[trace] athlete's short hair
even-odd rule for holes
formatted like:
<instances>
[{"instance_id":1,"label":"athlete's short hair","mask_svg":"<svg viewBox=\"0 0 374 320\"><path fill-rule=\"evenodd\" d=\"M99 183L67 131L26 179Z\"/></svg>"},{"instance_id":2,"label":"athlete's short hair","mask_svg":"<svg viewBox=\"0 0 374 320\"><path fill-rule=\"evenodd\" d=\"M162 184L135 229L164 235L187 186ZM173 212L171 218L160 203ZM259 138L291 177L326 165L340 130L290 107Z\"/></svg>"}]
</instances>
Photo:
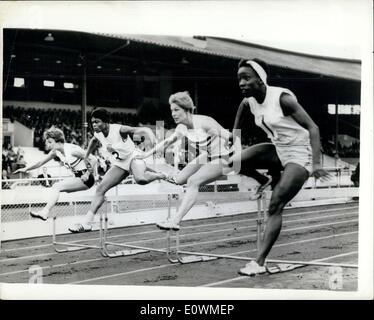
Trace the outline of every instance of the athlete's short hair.
<instances>
[{"instance_id":1,"label":"athlete's short hair","mask_svg":"<svg viewBox=\"0 0 374 320\"><path fill-rule=\"evenodd\" d=\"M53 127L51 127L51 128L45 131L44 134L44 140L48 140L46 139L50 138L54 139L57 142L65 143L65 139L63 131L57 128Z\"/></svg>"},{"instance_id":2,"label":"athlete's short hair","mask_svg":"<svg viewBox=\"0 0 374 320\"><path fill-rule=\"evenodd\" d=\"M95 108L91 113L91 118L97 118L101 120L105 123L109 123L109 119L110 117L109 113L106 109L102 108Z\"/></svg>"},{"instance_id":3,"label":"athlete's short hair","mask_svg":"<svg viewBox=\"0 0 374 320\"><path fill-rule=\"evenodd\" d=\"M186 111L190 111L192 113L196 108L190 96L188 91L183 91L185 92L178 92L174 94L172 94L169 98L169 104L176 104L180 107L186 110Z\"/></svg>"}]
</instances>

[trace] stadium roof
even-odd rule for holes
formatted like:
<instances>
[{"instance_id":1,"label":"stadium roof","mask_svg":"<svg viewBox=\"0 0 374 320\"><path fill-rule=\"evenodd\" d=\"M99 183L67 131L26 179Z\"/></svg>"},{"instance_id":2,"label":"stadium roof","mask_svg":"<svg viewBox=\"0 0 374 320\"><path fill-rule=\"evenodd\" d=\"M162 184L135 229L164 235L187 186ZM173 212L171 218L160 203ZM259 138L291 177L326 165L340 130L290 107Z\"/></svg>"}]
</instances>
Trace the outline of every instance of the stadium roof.
<instances>
[{"instance_id":1,"label":"stadium roof","mask_svg":"<svg viewBox=\"0 0 374 320\"><path fill-rule=\"evenodd\" d=\"M325 103L360 104L360 81L361 61L315 56L276 49L230 39L201 36L188 37L178 36L89 33L84 32L36 29L3 29L3 66L4 100L50 101L74 104L80 103L81 97L80 86L84 69L87 81L88 103L93 105L114 106L138 106L140 97L135 89L138 81L144 81L145 85L142 89L146 97L158 97L157 83L171 77L173 90L189 90L194 92L196 84L200 83L200 92L207 96L210 89L216 86L222 86L226 92L225 99L235 99L238 88L235 74L238 60L242 58L260 58L270 65L269 82L273 85L285 86L298 92L300 97L304 96L310 102L320 105ZM16 77L24 80L25 85L20 87L14 85ZM43 80L56 82L54 88L47 88L44 84ZM48 37L53 35L53 41L47 41ZM65 88L65 82L74 87Z\"/></svg>"},{"instance_id":2,"label":"stadium roof","mask_svg":"<svg viewBox=\"0 0 374 320\"><path fill-rule=\"evenodd\" d=\"M99 35L127 40L165 47L224 57L235 59L259 58L274 66L305 72L309 72L326 76L356 81L361 81L361 61L312 55L288 51L235 40L222 38L201 36L189 37L142 35L114 34L98 33Z\"/></svg>"}]
</instances>

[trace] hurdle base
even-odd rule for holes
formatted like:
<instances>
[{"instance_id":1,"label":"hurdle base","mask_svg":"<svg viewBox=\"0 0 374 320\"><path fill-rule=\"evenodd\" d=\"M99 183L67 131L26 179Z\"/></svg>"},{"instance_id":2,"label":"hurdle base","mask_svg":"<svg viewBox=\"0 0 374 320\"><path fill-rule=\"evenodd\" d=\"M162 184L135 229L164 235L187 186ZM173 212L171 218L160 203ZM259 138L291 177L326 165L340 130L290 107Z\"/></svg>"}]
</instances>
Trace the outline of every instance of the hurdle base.
<instances>
[{"instance_id":1,"label":"hurdle base","mask_svg":"<svg viewBox=\"0 0 374 320\"><path fill-rule=\"evenodd\" d=\"M105 252L105 256L109 257L110 258L118 257L122 256L126 256L137 255L137 254L149 252L149 250L137 249L130 249L126 250L118 250L111 253L107 251Z\"/></svg>"},{"instance_id":2,"label":"hurdle base","mask_svg":"<svg viewBox=\"0 0 374 320\"><path fill-rule=\"evenodd\" d=\"M59 253L69 252L76 251L84 250L89 249L100 249L102 248L98 246L82 245L71 243L57 242L53 242L53 246L55 251ZM66 246L66 248L61 249L56 247L58 246Z\"/></svg>"},{"instance_id":3,"label":"hurdle base","mask_svg":"<svg viewBox=\"0 0 374 320\"><path fill-rule=\"evenodd\" d=\"M280 273L291 271L299 268L306 267L306 265L298 264L292 264L281 263L277 264L275 266L267 267L267 273L271 274L275 274Z\"/></svg>"},{"instance_id":4,"label":"hurdle base","mask_svg":"<svg viewBox=\"0 0 374 320\"><path fill-rule=\"evenodd\" d=\"M202 256L193 255L189 256L183 256L178 258L178 260L181 264L185 264L199 262L203 262L215 260L219 259L217 257L207 256Z\"/></svg>"}]
</instances>

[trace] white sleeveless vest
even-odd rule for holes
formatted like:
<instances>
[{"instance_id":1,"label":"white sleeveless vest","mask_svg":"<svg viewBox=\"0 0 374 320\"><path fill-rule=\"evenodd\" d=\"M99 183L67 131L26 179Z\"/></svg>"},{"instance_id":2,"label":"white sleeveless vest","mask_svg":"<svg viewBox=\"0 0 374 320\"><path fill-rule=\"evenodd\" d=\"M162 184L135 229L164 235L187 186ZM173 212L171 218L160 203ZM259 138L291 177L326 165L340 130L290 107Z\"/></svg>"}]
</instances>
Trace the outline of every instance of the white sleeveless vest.
<instances>
[{"instance_id":1,"label":"white sleeveless vest","mask_svg":"<svg viewBox=\"0 0 374 320\"><path fill-rule=\"evenodd\" d=\"M107 137L104 136L102 132L98 133L95 132L94 135L100 142L102 144L103 150L107 155L111 155L110 159L112 160L116 159L117 160L127 160L131 156L132 156L136 148L134 143L130 137L128 136L126 140L123 139L120 133L120 129L122 125L118 124L109 124L109 132ZM111 153L106 150L108 145L116 151Z\"/></svg>"},{"instance_id":2,"label":"white sleeveless vest","mask_svg":"<svg viewBox=\"0 0 374 320\"><path fill-rule=\"evenodd\" d=\"M203 153L207 153L209 156L213 156L228 155L229 151L222 137L210 137L207 133L203 128L203 124L204 118L198 115L192 115L192 119L194 128L189 130L186 126L182 124L178 126L178 133L182 139L182 148L187 148L191 151L196 152L196 155Z\"/></svg>"},{"instance_id":3,"label":"white sleeveless vest","mask_svg":"<svg viewBox=\"0 0 374 320\"><path fill-rule=\"evenodd\" d=\"M264 102L260 104L252 97L246 99L250 107L251 112L254 114L256 125L263 129L266 133L268 137L275 145L284 146L288 145L299 146L310 146L310 142L309 131L304 128L299 124L290 116L284 116L280 103L280 97L283 92L287 93L296 98L294 94L289 90L284 88L278 87L267 86L266 96Z\"/></svg>"},{"instance_id":4,"label":"white sleeveless vest","mask_svg":"<svg viewBox=\"0 0 374 320\"><path fill-rule=\"evenodd\" d=\"M73 156L72 153L73 150L76 146L73 144L68 143L64 143L64 154L63 154L58 150L56 150L56 154L65 167L72 170L74 173L78 171L85 170L87 169L83 159Z\"/></svg>"}]
</instances>

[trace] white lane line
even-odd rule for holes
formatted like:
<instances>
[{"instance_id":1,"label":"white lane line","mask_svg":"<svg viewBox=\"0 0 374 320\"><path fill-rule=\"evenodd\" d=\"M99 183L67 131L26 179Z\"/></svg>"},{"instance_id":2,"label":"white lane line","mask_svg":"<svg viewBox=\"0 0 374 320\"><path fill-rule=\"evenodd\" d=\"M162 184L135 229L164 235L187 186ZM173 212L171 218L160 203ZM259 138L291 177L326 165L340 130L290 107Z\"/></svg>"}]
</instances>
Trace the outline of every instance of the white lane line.
<instances>
[{"instance_id":1,"label":"white lane line","mask_svg":"<svg viewBox=\"0 0 374 320\"><path fill-rule=\"evenodd\" d=\"M328 239L338 237L350 235L359 233L357 232L359 231L353 231L355 232L350 232L339 234L327 236L313 238L290 242L283 243L275 245L274 247L279 247L291 245L295 244L299 244L309 242ZM42 267L43 270L51 269L52 268L63 267L69 265L74 265L86 263L91 262L95 262L105 260L107 260L107 258L96 258L98 259L93 259L78 261L70 263L67 263L56 265ZM23 273L28 271L28 269L24 269L24 270L13 271L11 272L1 273L0 276L16 274ZM254 250L248 250L235 252L230 255L238 255L246 253L255 252L258 250L256 249L252 249ZM201 243L195 243L195 245L199 245Z\"/></svg>"},{"instance_id":2,"label":"white lane line","mask_svg":"<svg viewBox=\"0 0 374 320\"><path fill-rule=\"evenodd\" d=\"M212 283L205 284L198 287L212 287L216 286L233 282L240 280L248 279L250 277L246 276L241 276L237 277L220 281ZM312 262L320 262L336 258L343 257L355 254L359 253L357 252L359 251L354 251L352 252L346 253L328 257L320 259L313 260Z\"/></svg>"},{"instance_id":3,"label":"white lane line","mask_svg":"<svg viewBox=\"0 0 374 320\"><path fill-rule=\"evenodd\" d=\"M24 259L35 258L45 257L50 255L54 255L59 254L56 252L50 252L52 253L47 253L35 255L24 256L12 258L0 259L0 263L4 262L13 261ZM233 231L233 228L226 229L221 229L210 231L197 232L195 233L181 234L180 237L181 238L192 236L205 234L209 234L223 232ZM351 215L353 213L346 213L344 214L332 215L320 217L316 217L304 219L300 219L285 221L284 226L290 223L301 222L312 219L317 219L321 220L324 219L328 219L335 216ZM141 244L150 242L161 241L165 240L165 237L158 238L154 238L145 240L139 240L126 243L130 245L132 244L135 245L140 243ZM254 224L249 226L241 227L237 227L236 230L239 230L255 228L258 225ZM231 239L237 239L235 238L228 238ZM227 239L222 241L228 241Z\"/></svg>"},{"instance_id":4,"label":"white lane line","mask_svg":"<svg viewBox=\"0 0 374 320\"><path fill-rule=\"evenodd\" d=\"M345 253L341 254L327 257L315 260L313 261L316 262L321 262L326 261L332 259L343 257L355 254L358 254L358 251L351 251L353 252Z\"/></svg>"},{"instance_id":5,"label":"white lane line","mask_svg":"<svg viewBox=\"0 0 374 320\"><path fill-rule=\"evenodd\" d=\"M176 266L173 264L169 263L160 266L145 268L141 269L137 269L132 271L110 275L88 279L72 282L67 284L79 284L88 282L92 281L105 279L119 276L133 274L142 272L147 271L155 270L164 268Z\"/></svg>"},{"instance_id":6,"label":"white lane line","mask_svg":"<svg viewBox=\"0 0 374 320\"><path fill-rule=\"evenodd\" d=\"M183 229L192 229L229 224L233 224L243 222L255 221L258 218L253 218L251 219L245 219L233 220L229 221L198 225L184 227ZM358 209L358 206L353 207L333 209L317 210L306 211L304 212L284 214L283 217L287 217L317 213L321 214L331 212L345 210ZM40 248L51 247L53 244L46 244L44 245L38 245L22 247L18 248L6 249L1 250L0 252L9 252L21 250L36 249ZM136 235L144 235L148 234L159 233L159 230L154 230L150 231L147 231L135 233L131 233L118 235L108 236L108 239L123 237L130 237ZM87 242L91 241L95 241L99 240L99 236L94 238L83 239L72 241L70 242L72 243ZM350 214L359 214L355 211ZM216 217L219 218L224 218L222 217Z\"/></svg>"},{"instance_id":7,"label":"white lane line","mask_svg":"<svg viewBox=\"0 0 374 320\"><path fill-rule=\"evenodd\" d=\"M355 232L349 232L335 235L319 237L315 238L301 240L297 241L289 242L278 244L272 247L281 247L296 244L306 243L309 242L321 240L324 240L337 237L350 235L357 234L358 234L358 231L353 231ZM253 249L251 250L247 250L234 253L227 255L238 255L246 253L255 252L257 252L257 249ZM209 255L209 253L206 254Z\"/></svg>"},{"instance_id":8,"label":"white lane line","mask_svg":"<svg viewBox=\"0 0 374 320\"><path fill-rule=\"evenodd\" d=\"M350 213L345 213L347 214L342 214L332 215L321 217L306 218L291 220L285 220L283 224L283 225L287 225L293 223L303 222L316 220L320 220L332 218L339 216L340 218L340 216L353 215ZM210 231L205 231L192 233L184 234L180 234L180 238L192 236L205 234L209 234L221 232L228 232L233 231L233 228L231 227L232 228L214 230ZM247 229L256 228L258 224L254 224L252 225L240 227L235 227L234 230L243 230ZM146 242L153 241L155 240L149 239L151 240L146 240ZM252 220L256 220L258 219L254 219Z\"/></svg>"},{"instance_id":9,"label":"white lane line","mask_svg":"<svg viewBox=\"0 0 374 320\"><path fill-rule=\"evenodd\" d=\"M68 283L71 284L86 283L88 282L100 280L114 277L126 275L141 272L145 269L139 269L131 271L119 273L115 274L92 278L74 282ZM320 237L312 239L308 239L299 241L292 242L279 244L273 246L273 248L276 247L280 247L285 246L302 243L321 240L321 239L342 236L354 233L359 233L357 232L350 232L348 233L324 237ZM230 255L234 255L243 253L256 252L257 248L252 250L242 251L233 253ZM177 266L181 264L172 264L168 263L170 264L163 265L160 267L173 266ZM156 269L159 267L152 267L146 269L147 271Z\"/></svg>"},{"instance_id":10,"label":"white lane line","mask_svg":"<svg viewBox=\"0 0 374 320\"><path fill-rule=\"evenodd\" d=\"M108 259L106 258L99 258L95 259L83 260L73 262L60 264L56 265L46 266L41 267L42 270L46 270L48 269L61 267L86 263L99 261ZM0 276L10 275L24 273L29 271L29 269L24 269L22 270L14 271L3 273L0 274Z\"/></svg>"}]
</instances>

